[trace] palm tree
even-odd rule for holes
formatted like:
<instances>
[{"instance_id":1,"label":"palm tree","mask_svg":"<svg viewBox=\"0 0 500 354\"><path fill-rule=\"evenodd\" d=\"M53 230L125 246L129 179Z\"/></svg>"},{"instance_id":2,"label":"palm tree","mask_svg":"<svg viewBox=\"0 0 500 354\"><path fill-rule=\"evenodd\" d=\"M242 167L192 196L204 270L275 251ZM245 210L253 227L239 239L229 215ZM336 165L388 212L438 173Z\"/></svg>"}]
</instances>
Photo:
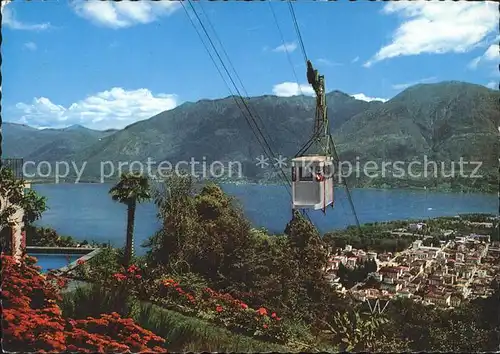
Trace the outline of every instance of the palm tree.
<instances>
[{"instance_id":1,"label":"palm tree","mask_svg":"<svg viewBox=\"0 0 500 354\"><path fill-rule=\"evenodd\" d=\"M127 206L127 219L126 242L124 260L124 265L128 266L133 254L134 245L133 244L133 236L135 220L135 212L137 204L151 199L149 182L148 178L141 174L133 173L123 173L119 182L113 187L109 191L114 201L122 203Z\"/></svg>"}]
</instances>

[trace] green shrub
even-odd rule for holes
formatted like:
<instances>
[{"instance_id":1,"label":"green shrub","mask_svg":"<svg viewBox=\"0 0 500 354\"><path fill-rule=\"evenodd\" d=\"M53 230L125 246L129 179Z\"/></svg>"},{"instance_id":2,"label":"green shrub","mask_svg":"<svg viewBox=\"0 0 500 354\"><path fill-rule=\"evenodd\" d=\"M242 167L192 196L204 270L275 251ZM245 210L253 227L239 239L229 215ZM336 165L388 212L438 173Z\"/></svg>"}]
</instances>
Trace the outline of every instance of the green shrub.
<instances>
[{"instance_id":1,"label":"green shrub","mask_svg":"<svg viewBox=\"0 0 500 354\"><path fill-rule=\"evenodd\" d=\"M158 335L168 338L168 346L171 351L181 351L236 352L289 352L291 349L284 346L263 342L241 335L235 334L227 330L217 327L210 323L194 318L186 316L170 310L165 309L150 303L141 303L139 313L135 318L136 321L149 330L155 330Z\"/></svg>"}]
</instances>

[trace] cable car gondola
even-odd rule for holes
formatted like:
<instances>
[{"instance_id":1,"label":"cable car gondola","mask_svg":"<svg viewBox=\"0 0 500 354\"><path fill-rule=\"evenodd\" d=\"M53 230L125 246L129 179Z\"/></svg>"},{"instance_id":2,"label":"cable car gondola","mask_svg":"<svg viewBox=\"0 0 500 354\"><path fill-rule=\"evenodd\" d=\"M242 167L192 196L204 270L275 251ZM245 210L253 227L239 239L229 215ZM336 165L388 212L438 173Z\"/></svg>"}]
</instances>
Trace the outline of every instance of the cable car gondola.
<instances>
[{"instance_id":1,"label":"cable car gondola","mask_svg":"<svg viewBox=\"0 0 500 354\"><path fill-rule=\"evenodd\" d=\"M333 176L332 174L333 168L333 160L331 157L322 155L311 155L309 156L303 156L292 159L292 187L293 209L304 209L325 210L327 206L334 204Z\"/></svg>"},{"instance_id":2,"label":"cable car gondola","mask_svg":"<svg viewBox=\"0 0 500 354\"><path fill-rule=\"evenodd\" d=\"M307 64L307 76L309 84L311 84L316 94L316 116L313 133L311 139L302 147L297 155L292 160L292 189L293 209L305 209L322 210L326 213L326 207L330 205L334 207L334 164L333 162L331 140L328 122L324 79L324 75L319 75L317 71L313 68L312 64L308 59ZM311 150L315 150L313 154L305 154Z\"/></svg>"}]
</instances>

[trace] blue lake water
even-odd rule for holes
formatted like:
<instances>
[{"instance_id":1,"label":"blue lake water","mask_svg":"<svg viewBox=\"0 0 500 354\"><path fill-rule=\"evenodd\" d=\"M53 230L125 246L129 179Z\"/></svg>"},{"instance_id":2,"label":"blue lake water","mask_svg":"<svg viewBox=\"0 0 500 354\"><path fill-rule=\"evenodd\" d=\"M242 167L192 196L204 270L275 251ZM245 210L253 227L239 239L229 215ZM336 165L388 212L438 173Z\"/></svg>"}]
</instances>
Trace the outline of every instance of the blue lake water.
<instances>
[{"instance_id":1,"label":"blue lake water","mask_svg":"<svg viewBox=\"0 0 500 354\"><path fill-rule=\"evenodd\" d=\"M37 266L40 266L43 273L46 273L48 270L57 269L64 267L80 258L82 255L53 254L52 254L30 254L37 259Z\"/></svg>"},{"instance_id":2,"label":"blue lake water","mask_svg":"<svg viewBox=\"0 0 500 354\"><path fill-rule=\"evenodd\" d=\"M69 235L81 240L108 242L116 246L123 246L126 227L126 207L112 201L108 193L112 185L104 184L40 184L33 187L39 194L47 197L49 209L38 222L39 225L51 227L63 235ZM456 215L460 213L487 213L496 214L498 207L498 197L491 194L462 194L404 190L354 189L351 193L360 223L406 219L416 219ZM229 184L221 186L227 193L237 198L250 221L257 227L263 227L274 233L282 233L291 216L291 204L290 195L283 186L273 185L242 185ZM321 211L311 212L309 216L322 233L356 224L344 190L340 189L336 191L335 207L328 209L325 216ZM156 207L151 203L138 205L135 228L136 252L143 255L144 249L138 246L157 231L160 225L156 215Z\"/></svg>"}]
</instances>

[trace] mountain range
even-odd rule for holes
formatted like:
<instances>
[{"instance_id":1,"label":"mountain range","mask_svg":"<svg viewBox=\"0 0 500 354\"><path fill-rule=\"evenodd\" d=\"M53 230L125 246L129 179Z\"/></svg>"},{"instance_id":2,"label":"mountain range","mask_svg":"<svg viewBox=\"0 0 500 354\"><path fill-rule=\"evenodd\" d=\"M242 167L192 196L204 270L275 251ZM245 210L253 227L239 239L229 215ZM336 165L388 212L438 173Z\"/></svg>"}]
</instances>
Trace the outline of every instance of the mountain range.
<instances>
[{"instance_id":1,"label":"mountain range","mask_svg":"<svg viewBox=\"0 0 500 354\"><path fill-rule=\"evenodd\" d=\"M430 159L447 163L461 159L482 162L487 175L495 173L498 166L500 111L500 92L478 85L454 81L431 84L421 84L410 87L386 102L358 100L340 91L334 91L327 94L328 115L334 140L341 160L412 161L420 159L425 155ZM222 99L188 102L145 120L134 123L121 130L96 131L80 126L73 126L63 129L39 129L12 123L3 123L4 157L22 157L27 161L65 161L88 162L83 179L91 179L99 175L100 161L146 161L147 157L157 162L168 161L172 163L193 158L198 161L238 161L242 162L244 175L252 180L270 179L264 170L255 165L256 159L263 151L234 97L227 97ZM291 158L309 138L312 132L315 110L315 98L303 96L281 97L267 95L247 98L247 103L274 153Z\"/></svg>"}]
</instances>

